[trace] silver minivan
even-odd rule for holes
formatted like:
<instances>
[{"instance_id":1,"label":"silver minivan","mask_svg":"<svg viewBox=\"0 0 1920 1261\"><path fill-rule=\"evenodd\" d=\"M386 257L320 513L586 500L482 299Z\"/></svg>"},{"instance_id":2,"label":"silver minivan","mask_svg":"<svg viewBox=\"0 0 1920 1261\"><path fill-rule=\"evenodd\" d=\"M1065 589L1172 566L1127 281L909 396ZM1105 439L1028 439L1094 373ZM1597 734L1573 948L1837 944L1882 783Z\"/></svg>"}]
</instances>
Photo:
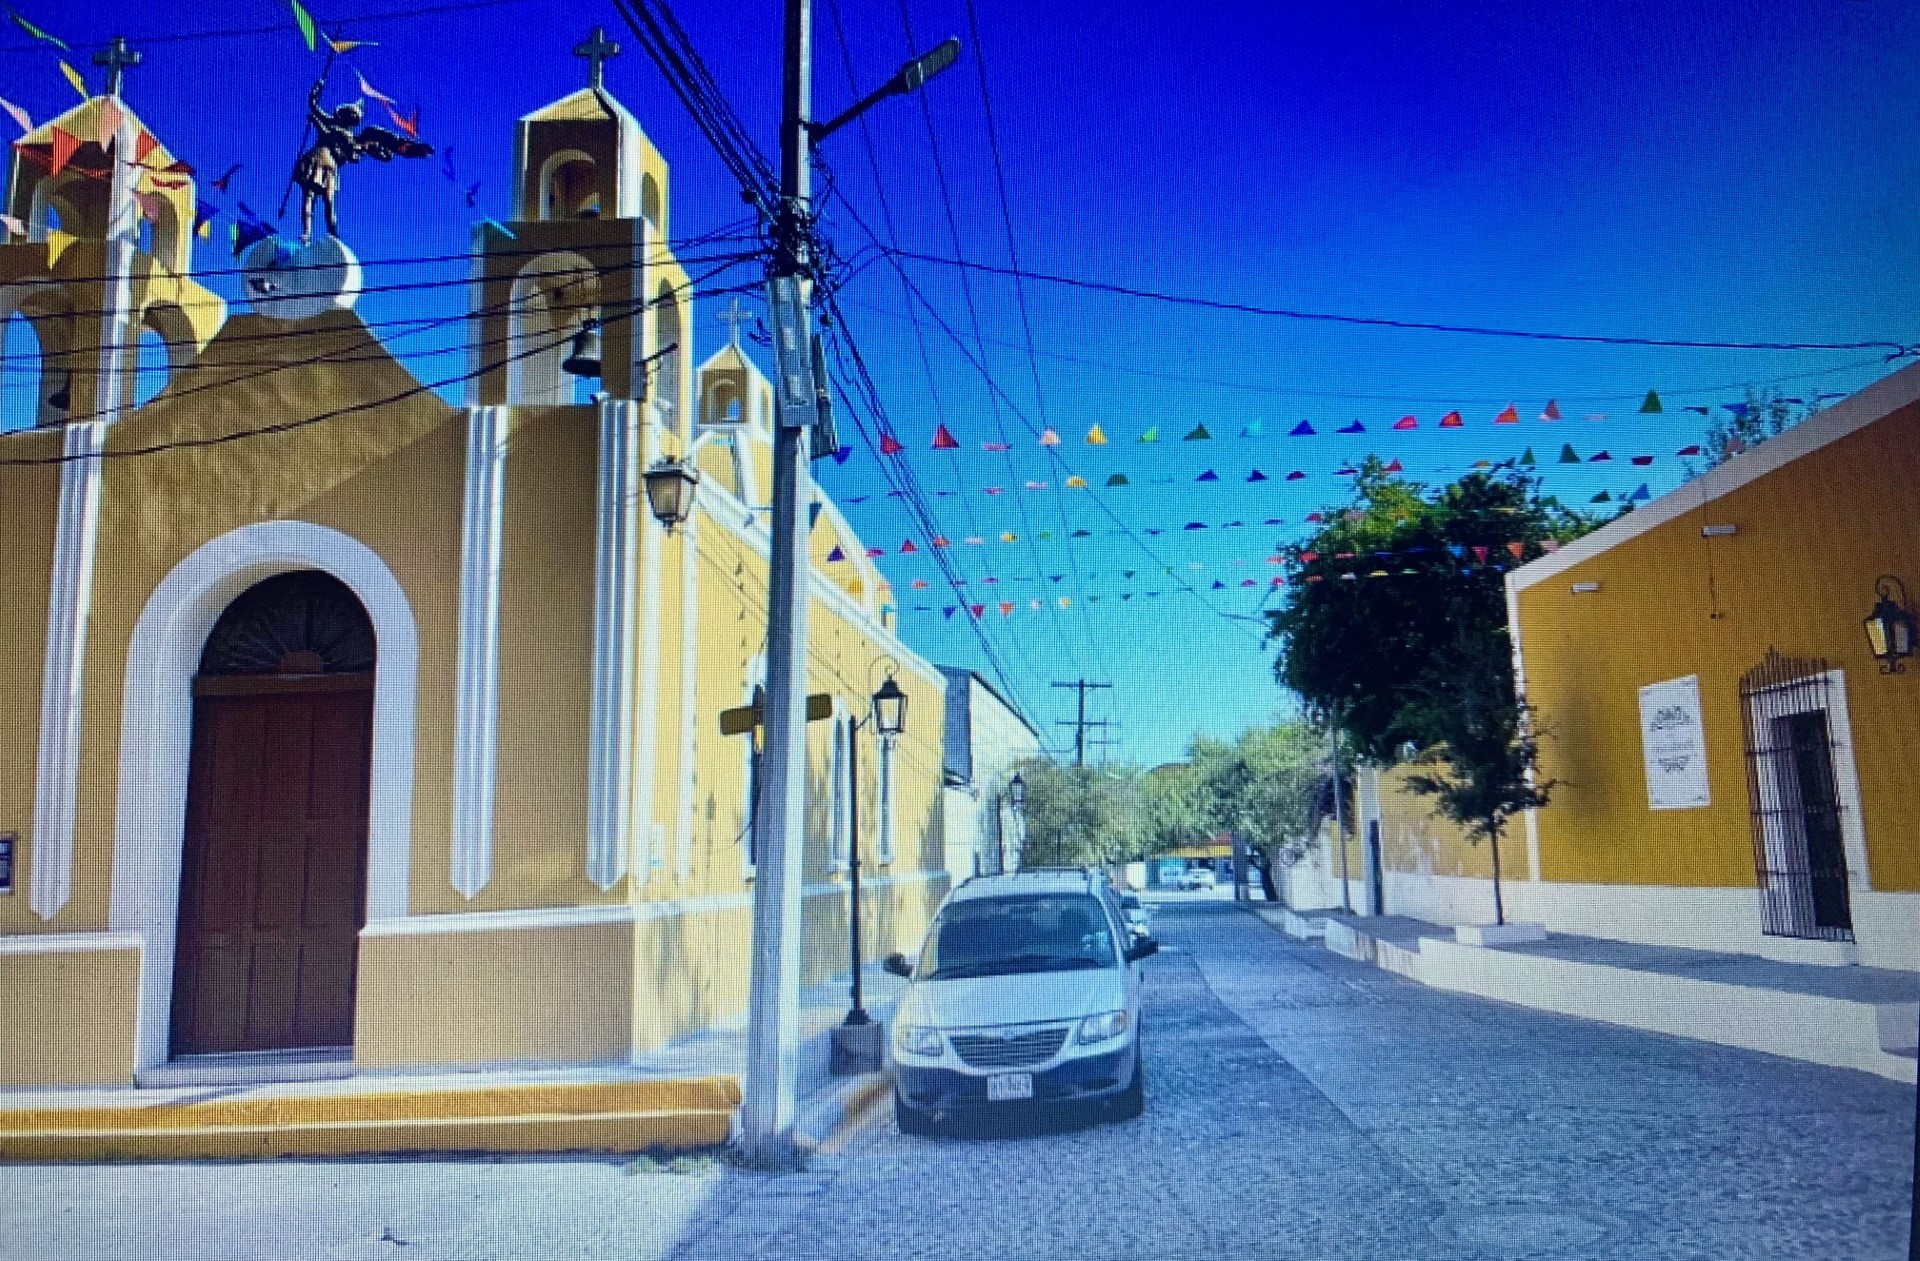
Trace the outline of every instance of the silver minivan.
<instances>
[{"instance_id":1,"label":"silver minivan","mask_svg":"<svg viewBox=\"0 0 1920 1261\"><path fill-rule=\"evenodd\" d=\"M896 1010L888 1054L897 1123L904 1133L929 1133L942 1118L1051 1104L1096 1104L1121 1117L1138 1116L1144 1107L1144 1074L1140 1050L1141 962L1159 949L1151 937L1134 937L1104 876L1094 871L1048 870L969 879L947 897L930 926L916 962L893 954L885 967L910 982Z\"/></svg>"}]
</instances>

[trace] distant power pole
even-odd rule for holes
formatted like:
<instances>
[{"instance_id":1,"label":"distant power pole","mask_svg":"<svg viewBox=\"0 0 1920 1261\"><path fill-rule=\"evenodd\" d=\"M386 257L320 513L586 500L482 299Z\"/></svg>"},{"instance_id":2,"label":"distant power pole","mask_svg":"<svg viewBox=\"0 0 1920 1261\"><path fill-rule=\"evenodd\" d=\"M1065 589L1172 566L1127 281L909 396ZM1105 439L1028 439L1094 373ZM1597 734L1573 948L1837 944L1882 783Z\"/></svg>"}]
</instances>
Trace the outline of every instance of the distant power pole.
<instances>
[{"instance_id":1,"label":"distant power pole","mask_svg":"<svg viewBox=\"0 0 1920 1261\"><path fill-rule=\"evenodd\" d=\"M1089 720L1086 715L1086 699L1088 690L1111 689L1113 684L1106 682L1095 682L1082 679L1071 682L1053 682L1052 687L1077 690L1077 717L1072 720L1058 720L1058 725L1075 727L1075 764L1077 768L1085 767L1086 733L1089 727L1103 728L1109 724L1104 720Z\"/></svg>"}]
</instances>

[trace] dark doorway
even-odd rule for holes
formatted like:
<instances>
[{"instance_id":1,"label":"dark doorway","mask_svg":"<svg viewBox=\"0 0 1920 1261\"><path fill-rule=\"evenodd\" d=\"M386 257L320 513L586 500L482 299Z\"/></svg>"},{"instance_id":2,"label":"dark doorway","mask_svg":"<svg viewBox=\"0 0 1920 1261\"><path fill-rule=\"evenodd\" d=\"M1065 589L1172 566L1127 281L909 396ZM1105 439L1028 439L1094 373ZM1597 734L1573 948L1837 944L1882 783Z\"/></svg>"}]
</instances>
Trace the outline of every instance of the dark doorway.
<instances>
[{"instance_id":1,"label":"dark doorway","mask_svg":"<svg viewBox=\"0 0 1920 1261\"><path fill-rule=\"evenodd\" d=\"M1384 879L1379 820L1369 820L1367 827L1367 849L1370 877L1370 915L1384 916Z\"/></svg>"},{"instance_id":2,"label":"dark doorway","mask_svg":"<svg viewBox=\"0 0 1920 1261\"><path fill-rule=\"evenodd\" d=\"M364 610L346 587L321 573L302 572L273 578L245 592L223 615L209 639L194 686L195 697L171 1026L172 1055L351 1046L358 937L364 921L373 700L373 631Z\"/></svg>"},{"instance_id":3,"label":"dark doorway","mask_svg":"<svg viewBox=\"0 0 1920 1261\"><path fill-rule=\"evenodd\" d=\"M1784 718L1786 743L1790 753L1793 804L1805 845L1815 927L1823 929L1851 929L1845 860L1836 783L1831 754L1831 741L1826 712L1816 709Z\"/></svg>"}]
</instances>

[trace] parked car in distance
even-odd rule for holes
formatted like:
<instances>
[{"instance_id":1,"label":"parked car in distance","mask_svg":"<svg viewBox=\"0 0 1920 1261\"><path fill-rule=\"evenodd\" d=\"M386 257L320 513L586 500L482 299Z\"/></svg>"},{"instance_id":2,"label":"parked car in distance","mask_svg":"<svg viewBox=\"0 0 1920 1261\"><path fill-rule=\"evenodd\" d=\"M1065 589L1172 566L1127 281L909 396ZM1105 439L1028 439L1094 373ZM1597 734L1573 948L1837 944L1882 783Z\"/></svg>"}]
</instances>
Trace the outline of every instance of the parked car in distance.
<instances>
[{"instance_id":1,"label":"parked car in distance","mask_svg":"<svg viewBox=\"0 0 1920 1261\"><path fill-rule=\"evenodd\" d=\"M1215 873L1209 868L1199 867L1189 869L1182 874L1179 883L1180 888L1187 891L1194 891L1204 889L1213 889L1216 885Z\"/></svg>"},{"instance_id":2,"label":"parked car in distance","mask_svg":"<svg viewBox=\"0 0 1920 1261\"><path fill-rule=\"evenodd\" d=\"M904 1134L929 1133L942 1119L1034 1105L1098 1104L1120 1117L1137 1117L1144 1108L1144 1073L1140 1051L1141 977L1137 963L1158 951L1157 942L1129 932L1116 896L1099 873L1052 870L970 878L948 896L930 926L916 963L897 953L885 961L886 970L910 980L896 1011L887 1047L897 1125Z\"/></svg>"},{"instance_id":3,"label":"parked car in distance","mask_svg":"<svg viewBox=\"0 0 1920 1261\"><path fill-rule=\"evenodd\" d=\"M1151 935L1149 915L1139 895L1132 892L1122 892L1118 898L1129 929L1136 938L1144 938Z\"/></svg>"}]
</instances>

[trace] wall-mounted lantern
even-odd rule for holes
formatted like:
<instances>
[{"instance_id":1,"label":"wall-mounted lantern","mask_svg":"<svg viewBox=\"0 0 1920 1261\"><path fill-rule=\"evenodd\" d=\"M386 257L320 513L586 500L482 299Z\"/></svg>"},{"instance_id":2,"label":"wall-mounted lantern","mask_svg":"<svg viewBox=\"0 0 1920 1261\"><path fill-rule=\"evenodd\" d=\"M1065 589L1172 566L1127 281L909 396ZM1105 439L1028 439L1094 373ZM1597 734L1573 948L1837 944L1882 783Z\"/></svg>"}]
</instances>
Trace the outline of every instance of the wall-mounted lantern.
<instances>
[{"instance_id":1,"label":"wall-mounted lantern","mask_svg":"<svg viewBox=\"0 0 1920 1261\"><path fill-rule=\"evenodd\" d=\"M642 474L651 514L671 533L675 527L686 522L691 516L700 475L698 469L687 463L673 459L661 459Z\"/></svg>"},{"instance_id":2,"label":"wall-mounted lantern","mask_svg":"<svg viewBox=\"0 0 1920 1261\"><path fill-rule=\"evenodd\" d=\"M880 735L885 738L897 737L904 732L907 702L907 696L890 673L872 697L872 719Z\"/></svg>"},{"instance_id":3,"label":"wall-mounted lantern","mask_svg":"<svg viewBox=\"0 0 1920 1261\"><path fill-rule=\"evenodd\" d=\"M1873 656L1881 662L1880 673L1896 674L1904 671L1903 660L1913 655L1920 632L1904 582L1895 576L1885 575L1876 580L1875 588L1878 602L1863 623Z\"/></svg>"}]
</instances>

